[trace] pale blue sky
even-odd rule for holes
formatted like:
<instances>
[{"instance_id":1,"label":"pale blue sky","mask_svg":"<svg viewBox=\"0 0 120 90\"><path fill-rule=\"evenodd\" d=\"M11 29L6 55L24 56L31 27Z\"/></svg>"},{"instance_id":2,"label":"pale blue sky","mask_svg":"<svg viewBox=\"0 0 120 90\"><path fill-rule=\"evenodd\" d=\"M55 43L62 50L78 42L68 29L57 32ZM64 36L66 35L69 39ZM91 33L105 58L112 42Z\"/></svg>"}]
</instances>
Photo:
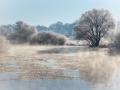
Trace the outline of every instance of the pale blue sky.
<instances>
[{"instance_id":1,"label":"pale blue sky","mask_svg":"<svg viewBox=\"0 0 120 90\"><path fill-rule=\"evenodd\" d=\"M106 8L110 10L113 14L116 20L119 21L120 21L120 0L0 0L0 25L13 24L15 24L16 21L21 20L31 25L42 25L49 26L49 25L58 21L60 21L64 23L71 23L80 18L81 14L85 12L86 10L90 10L94 8Z\"/></svg>"}]
</instances>

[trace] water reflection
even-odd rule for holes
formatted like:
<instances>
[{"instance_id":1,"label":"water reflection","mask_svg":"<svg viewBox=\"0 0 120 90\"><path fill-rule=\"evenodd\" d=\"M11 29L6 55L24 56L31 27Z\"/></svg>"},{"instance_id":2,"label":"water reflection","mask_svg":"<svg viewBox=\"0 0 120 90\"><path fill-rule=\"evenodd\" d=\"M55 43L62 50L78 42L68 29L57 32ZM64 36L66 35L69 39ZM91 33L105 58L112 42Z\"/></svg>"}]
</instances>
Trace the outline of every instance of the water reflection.
<instances>
[{"instance_id":1,"label":"water reflection","mask_svg":"<svg viewBox=\"0 0 120 90\"><path fill-rule=\"evenodd\" d=\"M75 70L79 70L79 75L80 75L79 77L83 79L86 83L93 84L105 84L111 82L112 82L112 81L114 77L115 74L116 76L116 73L118 65L116 63L117 59L116 61L117 58L110 56L109 56L103 52L105 51L100 49L95 49L97 50L94 50L90 52L77 53L77 56L74 56L74 59L70 60L71 59L67 60L62 60L58 62L60 63L56 64L61 67L63 67L69 69ZM70 62L74 62L72 63L70 65ZM77 77L77 74L76 75Z\"/></svg>"},{"instance_id":2,"label":"water reflection","mask_svg":"<svg viewBox=\"0 0 120 90\"><path fill-rule=\"evenodd\" d=\"M9 64L11 65L7 66L12 68L17 67L16 65L16 61L15 60L11 60Z\"/></svg>"},{"instance_id":3,"label":"water reflection","mask_svg":"<svg viewBox=\"0 0 120 90\"><path fill-rule=\"evenodd\" d=\"M1 87L0 88L2 90L9 90L7 89L12 90L93 90L91 85L85 84L82 80L76 79L73 80L69 79L56 79L52 80L46 79L41 80L39 79L35 80L29 79L24 79L20 80L14 80L4 81L0 82Z\"/></svg>"},{"instance_id":4,"label":"water reflection","mask_svg":"<svg viewBox=\"0 0 120 90\"><path fill-rule=\"evenodd\" d=\"M62 53L60 54L69 53L76 53L80 51L84 51L84 52L89 50L88 47L86 47L82 46L84 47L80 46L76 47L78 46L73 46L71 47L57 47L59 48L55 47L57 48L53 48L46 50L41 50L37 52L40 54L48 54L46 53L53 54L53 53L57 54ZM91 47L91 49L92 49L92 48Z\"/></svg>"},{"instance_id":5,"label":"water reflection","mask_svg":"<svg viewBox=\"0 0 120 90\"><path fill-rule=\"evenodd\" d=\"M0 76L0 81L4 81L12 79L10 80L15 79L17 78L17 73L13 72L3 72L5 73L1 73Z\"/></svg>"},{"instance_id":6,"label":"water reflection","mask_svg":"<svg viewBox=\"0 0 120 90\"><path fill-rule=\"evenodd\" d=\"M79 72L82 79L83 78L85 81L85 82L93 84L99 84L106 83L110 82L113 78L116 72L116 65L112 62L107 60L103 61L104 60L100 61L97 61L97 60L93 62L89 62L91 63L88 62L81 63L85 65L84 66L83 68L79 68ZM88 64L86 63L90 63Z\"/></svg>"}]
</instances>

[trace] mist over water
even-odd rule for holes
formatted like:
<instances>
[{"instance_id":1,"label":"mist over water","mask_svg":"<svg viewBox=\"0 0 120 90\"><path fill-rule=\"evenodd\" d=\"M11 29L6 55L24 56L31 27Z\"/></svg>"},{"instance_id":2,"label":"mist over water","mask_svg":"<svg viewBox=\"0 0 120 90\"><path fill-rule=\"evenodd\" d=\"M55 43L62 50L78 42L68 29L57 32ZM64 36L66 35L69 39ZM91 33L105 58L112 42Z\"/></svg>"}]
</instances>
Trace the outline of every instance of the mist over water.
<instances>
[{"instance_id":1,"label":"mist over water","mask_svg":"<svg viewBox=\"0 0 120 90\"><path fill-rule=\"evenodd\" d=\"M8 90L4 87L8 86L9 90L14 90L19 87L22 86L24 87L17 90L27 89L30 90L38 89L49 90L50 88L53 90L67 90L65 89L74 90L82 89L89 90L93 90L93 88L96 90L102 89L104 90L108 90L107 88L111 89L116 88L116 90L119 90L119 72L120 64L119 66L120 61L119 56L110 56L107 52L107 48L89 48L85 46L43 46L17 45L11 45L11 47L8 52L10 54L5 54L3 55L4 59L1 58L0 67L1 67L0 72L1 79L0 80L0 84L4 86L0 87L5 90Z\"/></svg>"}]
</instances>

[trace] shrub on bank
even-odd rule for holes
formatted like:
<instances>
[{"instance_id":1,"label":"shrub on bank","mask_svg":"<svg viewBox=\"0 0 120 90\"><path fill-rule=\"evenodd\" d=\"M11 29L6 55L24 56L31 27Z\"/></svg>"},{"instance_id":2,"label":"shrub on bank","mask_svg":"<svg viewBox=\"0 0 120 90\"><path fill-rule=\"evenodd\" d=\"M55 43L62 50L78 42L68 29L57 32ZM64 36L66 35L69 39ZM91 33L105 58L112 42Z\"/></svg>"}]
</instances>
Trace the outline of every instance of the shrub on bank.
<instances>
[{"instance_id":1,"label":"shrub on bank","mask_svg":"<svg viewBox=\"0 0 120 90\"><path fill-rule=\"evenodd\" d=\"M120 32L115 35L113 40L111 40L111 42L108 47L110 55L111 54L120 54Z\"/></svg>"},{"instance_id":2,"label":"shrub on bank","mask_svg":"<svg viewBox=\"0 0 120 90\"><path fill-rule=\"evenodd\" d=\"M37 34L37 35L32 37L31 40L30 44L35 44L48 45L64 45L66 42L66 37L63 35L55 33L51 31L42 31Z\"/></svg>"}]
</instances>

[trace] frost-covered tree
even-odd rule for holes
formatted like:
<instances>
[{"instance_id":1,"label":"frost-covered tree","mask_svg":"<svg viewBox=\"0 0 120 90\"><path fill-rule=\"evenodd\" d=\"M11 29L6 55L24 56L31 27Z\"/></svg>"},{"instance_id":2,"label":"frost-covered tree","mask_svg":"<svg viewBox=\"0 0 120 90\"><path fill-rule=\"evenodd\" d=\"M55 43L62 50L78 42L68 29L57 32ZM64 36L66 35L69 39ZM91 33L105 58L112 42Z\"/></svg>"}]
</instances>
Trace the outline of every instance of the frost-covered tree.
<instances>
[{"instance_id":1,"label":"frost-covered tree","mask_svg":"<svg viewBox=\"0 0 120 90\"><path fill-rule=\"evenodd\" d=\"M17 41L19 43L24 43L29 42L29 41L31 37L32 36L36 34L37 34L37 30L35 26L31 26L27 24L22 21L17 21L16 24L15 32L12 34L11 35L9 38L10 40Z\"/></svg>"},{"instance_id":2,"label":"frost-covered tree","mask_svg":"<svg viewBox=\"0 0 120 90\"><path fill-rule=\"evenodd\" d=\"M13 33L13 28L11 27L7 28L3 27L1 28L0 29L0 33L1 35L6 37Z\"/></svg>"},{"instance_id":3,"label":"frost-covered tree","mask_svg":"<svg viewBox=\"0 0 120 90\"><path fill-rule=\"evenodd\" d=\"M79 19L79 23L78 25L74 27L75 35L76 35L76 39L77 39L81 40L79 39L84 38L88 42L90 46L94 47L98 46L101 39L103 37L106 35L107 35L108 31L115 29L116 23L113 17L112 13L110 13L110 11L106 9L92 9L94 10L90 10L82 14L81 18Z\"/></svg>"}]
</instances>

